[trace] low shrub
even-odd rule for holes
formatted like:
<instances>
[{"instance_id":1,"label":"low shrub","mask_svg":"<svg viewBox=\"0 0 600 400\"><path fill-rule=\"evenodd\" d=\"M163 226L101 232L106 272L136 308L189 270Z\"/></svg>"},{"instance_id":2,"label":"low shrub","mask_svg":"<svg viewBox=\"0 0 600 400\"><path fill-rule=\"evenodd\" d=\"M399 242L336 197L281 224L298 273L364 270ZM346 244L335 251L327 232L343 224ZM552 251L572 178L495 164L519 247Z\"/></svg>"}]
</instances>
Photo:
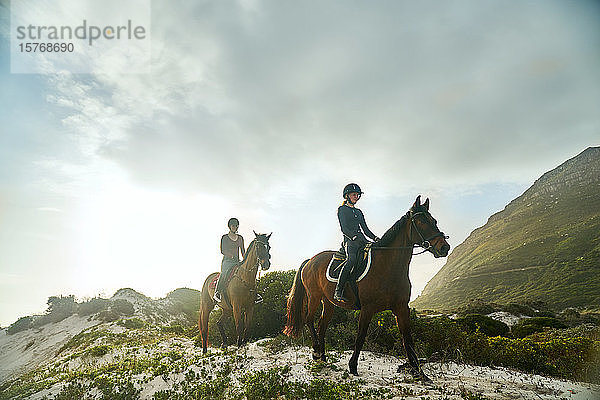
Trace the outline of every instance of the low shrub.
<instances>
[{"instance_id":1,"label":"low shrub","mask_svg":"<svg viewBox=\"0 0 600 400\"><path fill-rule=\"evenodd\" d=\"M7 334L10 335L26 330L31 328L33 323L34 317L32 316L26 316L28 317L23 317L19 318L16 322L10 325L6 330Z\"/></svg>"},{"instance_id":2,"label":"low shrub","mask_svg":"<svg viewBox=\"0 0 600 400\"><path fill-rule=\"evenodd\" d=\"M507 324L493 319L487 316L479 314L472 314L456 319L456 322L461 325L462 328L469 333L481 332L489 336L506 336L510 330Z\"/></svg>"},{"instance_id":3,"label":"low shrub","mask_svg":"<svg viewBox=\"0 0 600 400\"><path fill-rule=\"evenodd\" d=\"M146 326L148 324L142 320L138 318L132 318L128 319L118 320L117 324L124 327L128 329L140 329Z\"/></svg>"},{"instance_id":4,"label":"low shrub","mask_svg":"<svg viewBox=\"0 0 600 400\"><path fill-rule=\"evenodd\" d=\"M123 299L117 299L113 301L110 307L110 310L120 315L124 315L126 316L133 315L135 311L134 307L130 301Z\"/></svg>"},{"instance_id":5,"label":"low shrub","mask_svg":"<svg viewBox=\"0 0 600 400\"><path fill-rule=\"evenodd\" d=\"M181 324L177 324L175 323L168 326L162 326L161 329L162 332L173 333L177 335L184 335L186 330Z\"/></svg>"},{"instance_id":6,"label":"low shrub","mask_svg":"<svg viewBox=\"0 0 600 400\"><path fill-rule=\"evenodd\" d=\"M549 317L534 317L532 318L527 318L523 319L511 328L511 332L513 336L519 338L523 338L528 336L534 333L543 332L547 328L551 328L562 329L567 327L564 323L559 320L555 318Z\"/></svg>"},{"instance_id":7,"label":"low shrub","mask_svg":"<svg viewBox=\"0 0 600 400\"><path fill-rule=\"evenodd\" d=\"M110 300L105 299L101 298L94 298L87 301L83 302L78 305L77 313L81 316L85 316L97 313L108 308L110 304Z\"/></svg>"},{"instance_id":8,"label":"low shrub","mask_svg":"<svg viewBox=\"0 0 600 400\"><path fill-rule=\"evenodd\" d=\"M95 357L100 357L106 355L110 350L110 346L106 345L100 345L92 347L86 351L86 354Z\"/></svg>"}]
</instances>

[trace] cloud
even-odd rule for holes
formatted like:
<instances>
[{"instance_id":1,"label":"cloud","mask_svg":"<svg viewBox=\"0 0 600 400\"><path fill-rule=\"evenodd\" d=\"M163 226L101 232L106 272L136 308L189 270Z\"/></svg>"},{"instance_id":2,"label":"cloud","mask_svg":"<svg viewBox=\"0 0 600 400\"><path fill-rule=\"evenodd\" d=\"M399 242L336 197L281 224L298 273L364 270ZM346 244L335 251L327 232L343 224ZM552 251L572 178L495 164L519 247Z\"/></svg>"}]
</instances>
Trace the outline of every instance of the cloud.
<instances>
[{"instance_id":1,"label":"cloud","mask_svg":"<svg viewBox=\"0 0 600 400\"><path fill-rule=\"evenodd\" d=\"M600 41L598 31L587 13L596 6L586 3L567 8L558 3L507 8L501 3L447 3L439 5L398 3L375 6L334 2L316 5L273 2L222 2L207 4L153 4L151 73L124 75L108 71L96 73L91 81L73 75L55 83L57 94L48 99L73 111L64 120L65 125L81 135L77 139L82 152L115 162L140 182L175 187L181 190L202 190L226 193L284 190L292 179L314 187L325 182L343 182L352 177L372 181L393 192L393 185L451 186L500 180L528 182L548 168L548 158L555 163L565 158L566 147L573 154L594 143L600 123L596 111L600 105L598 61L588 50Z\"/></svg>"}]
</instances>

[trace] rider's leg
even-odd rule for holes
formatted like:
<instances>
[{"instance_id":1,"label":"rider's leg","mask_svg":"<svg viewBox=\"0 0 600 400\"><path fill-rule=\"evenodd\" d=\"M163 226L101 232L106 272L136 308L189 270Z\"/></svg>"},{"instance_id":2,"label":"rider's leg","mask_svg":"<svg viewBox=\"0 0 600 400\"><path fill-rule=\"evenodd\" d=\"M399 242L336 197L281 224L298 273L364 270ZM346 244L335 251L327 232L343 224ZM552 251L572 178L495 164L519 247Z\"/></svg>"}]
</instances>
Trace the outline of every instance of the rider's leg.
<instances>
[{"instance_id":1,"label":"rider's leg","mask_svg":"<svg viewBox=\"0 0 600 400\"><path fill-rule=\"evenodd\" d=\"M350 275L350 273L356 262L358 249L357 243L350 241L346 242L346 250L347 260L341 271L336 287L334 295L335 300L344 302L348 302L349 300L343 296L344 289Z\"/></svg>"},{"instance_id":2,"label":"rider's leg","mask_svg":"<svg viewBox=\"0 0 600 400\"><path fill-rule=\"evenodd\" d=\"M225 290L225 285L228 279L228 277L234 265L233 263L227 261L223 261L221 268L221 273L218 280L213 298L215 301L220 302L222 299L222 295Z\"/></svg>"}]
</instances>

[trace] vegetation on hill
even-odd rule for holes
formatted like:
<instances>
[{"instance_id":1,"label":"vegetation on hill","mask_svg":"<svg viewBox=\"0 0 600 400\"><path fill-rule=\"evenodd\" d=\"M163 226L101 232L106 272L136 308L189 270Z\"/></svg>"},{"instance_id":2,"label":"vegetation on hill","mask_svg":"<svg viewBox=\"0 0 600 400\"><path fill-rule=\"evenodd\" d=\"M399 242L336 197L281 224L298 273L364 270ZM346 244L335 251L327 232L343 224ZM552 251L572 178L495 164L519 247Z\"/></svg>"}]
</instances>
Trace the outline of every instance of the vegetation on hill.
<instances>
[{"instance_id":1,"label":"vegetation on hill","mask_svg":"<svg viewBox=\"0 0 600 400\"><path fill-rule=\"evenodd\" d=\"M558 309L570 307L600 307L600 180L600 148L589 148L581 154L542 176L522 195L508 204L504 210L490 217L485 225L473 231L470 236L451 253L446 264L427 285L419 297L410 304L420 309L455 310L475 299L499 303L542 301Z\"/></svg>"}]
</instances>

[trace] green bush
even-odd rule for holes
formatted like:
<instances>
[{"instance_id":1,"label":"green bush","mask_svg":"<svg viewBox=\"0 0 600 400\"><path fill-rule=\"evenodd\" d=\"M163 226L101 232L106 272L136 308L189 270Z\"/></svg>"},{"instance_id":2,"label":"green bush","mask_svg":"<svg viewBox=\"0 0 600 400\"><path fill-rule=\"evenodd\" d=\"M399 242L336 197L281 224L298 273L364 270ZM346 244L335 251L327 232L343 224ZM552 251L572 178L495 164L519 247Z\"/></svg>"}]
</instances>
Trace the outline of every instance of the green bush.
<instances>
[{"instance_id":1,"label":"green bush","mask_svg":"<svg viewBox=\"0 0 600 400\"><path fill-rule=\"evenodd\" d=\"M257 281L257 291L263 296L263 302L255 305L252 325L250 331L251 338L255 339L279 335L285 325L287 317L286 313L287 301L287 296L291 288L296 271L274 271L266 274Z\"/></svg>"},{"instance_id":2,"label":"green bush","mask_svg":"<svg viewBox=\"0 0 600 400\"><path fill-rule=\"evenodd\" d=\"M87 301L80 303L78 307L77 313L82 316L85 316L97 313L108 308L110 304L110 300L99 298L94 298Z\"/></svg>"},{"instance_id":3,"label":"green bush","mask_svg":"<svg viewBox=\"0 0 600 400\"><path fill-rule=\"evenodd\" d=\"M445 316L418 318L415 313L411 313L411 326L415 343L416 350L419 355L426 357L430 357L435 354L438 357L454 359L457 355L457 352L465 342L467 334L457 322Z\"/></svg>"},{"instance_id":4,"label":"green bush","mask_svg":"<svg viewBox=\"0 0 600 400\"><path fill-rule=\"evenodd\" d=\"M106 355L110 350L110 346L106 345L99 345L91 348L86 351L86 354L95 357L100 357Z\"/></svg>"},{"instance_id":5,"label":"green bush","mask_svg":"<svg viewBox=\"0 0 600 400\"><path fill-rule=\"evenodd\" d=\"M495 320L487 316L479 314L471 314L457 319L455 320L467 333L481 332L489 336L505 336L509 333L509 329L508 325L500 321Z\"/></svg>"},{"instance_id":6,"label":"green bush","mask_svg":"<svg viewBox=\"0 0 600 400\"><path fill-rule=\"evenodd\" d=\"M161 327L161 331L165 332L174 333L177 335L184 335L185 331L185 328L180 324L172 324L170 325Z\"/></svg>"},{"instance_id":7,"label":"green bush","mask_svg":"<svg viewBox=\"0 0 600 400\"><path fill-rule=\"evenodd\" d=\"M138 318L129 318L131 319L118 320L117 324L124 327L128 329L140 329L146 326L148 324L142 320Z\"/></svg>"},{"instance_id":8,"label":"green bush","mask_svg":"<svg viewBox=\"0 0 600 400\"><path fill-rule=\"evenodd\" d=\"M248 400L260 400L275 399L286 392L289 387L287 382L290 369L289 365L284 367L278 367L267 370L263 370L247 374L241 378L244 394Z\"/></svg>"},{"instance_id":9,"label":"green bush","mask_svg":"<svg viewBox=\"0 0 600 400\"><path fill-rule=\"evenodd\" d=\"M510 329L514 337L519 338L523 338L528 336L534 333L543 332L547 328L551 328L562 329L567 327L564 323L559 320L555 318L549 317L535 317L531 318L527 318L523 319L516 324Z\"/></svg>"},{"instance_id":10,"label":"green bush","mask_svg":"<svg viewBox=\"0 0 600 400\"><path fill-rule=\"evenodd\" d=\"M10 335L29 329L32 327L33 321L35 317L31 316L26 316L28 317L23 317L19 318L16 322L10 325L6 330L7 334Z\"/></svg>"},{"instance_id":11,"label":"green bush","mask_svg":"<svg viewBox=\"0 0 600 400\"><path fill-rule=\"evenodd\" d=\"M111 309L107 310L104 310L98 313L98 314L97 318L102 321L106 322L110 322L115 321L119 319L119 314Z\"/></svg>"},{"instance_id":12,"label":"green bush","mask_svg":"<svg viewBox=\"0 0 600 400\"><path fill-rule=\"evenodd\" d=\"M169 312L173 314L182 313L186 316L188 324L192 325L196 325L198 320L198 307L200 300L200 291L187 288L180 288L171 292L167 295L167 299L171 300L171 304L167 307Z\"/></svg>"},{"instance_id":13,"label":"green bush","mask_svg":"<svg viewBox=\"0 0 600 400\"><path fill-rule=\"evenodd\" d=\"M59 322L70 316L74 314L77 310L78 305L75 301L74 295L64 296L53 296L49 297L47 303L48 305L47 314L49 317L49 322Z\"/></svg>"},{"instance_id":14,"label":"green bush","mask_svg":"<svg viewBox=\"0 0 600 400\"><path fill-rule=\"evenodd\" d=\"M128 316L134 314L135 310L133 305L128 300L122 299L117 299L113 301L110 307L110 310L116 313L116 314Z\"/></svg>"}]
</instances>

